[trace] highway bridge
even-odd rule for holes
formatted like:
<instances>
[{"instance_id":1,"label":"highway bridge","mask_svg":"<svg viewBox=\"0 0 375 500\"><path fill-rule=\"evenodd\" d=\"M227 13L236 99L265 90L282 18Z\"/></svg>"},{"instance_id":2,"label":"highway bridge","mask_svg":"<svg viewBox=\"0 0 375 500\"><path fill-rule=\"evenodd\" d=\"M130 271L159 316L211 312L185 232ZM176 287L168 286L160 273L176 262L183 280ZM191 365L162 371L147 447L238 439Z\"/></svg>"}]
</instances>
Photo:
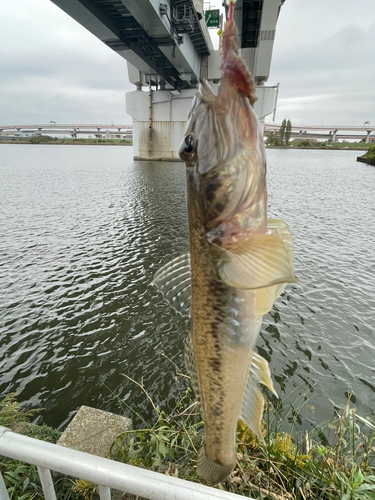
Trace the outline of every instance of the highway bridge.
<instances>
[{"instance_id":1,"label":"highway bridge","mask_svg":"<svg viewBox=\"0 0 375 500\"><path fill-rule=\"evenodd\" d=\"M7 137L17 135L37 134L40 133L46 135L69 135L76 138L80 135L94 135L98 137L109 134L132 137L132 125L128 124L63 124L51 123L49 124L36 124L0 125L0 137ZM310 139L336 142L340 140L352 140L370 142L375 142L375 126L370 127L369 125L360 126L326 125L306 125L302 126L292 126L291 138L306 139ZM269 132L278 131L281 125L274 123L266 123L264 131L265 135Z\"/></svg>"},{"instance_id":2,"label":"highway bridge","mask_svg":"<svg viewBox=\"0 0 375 500\"><path fill-rule=\"evenodd\" d=\"M53 122L49 124L37 124L15 125L0 125L0 137L5 137L11 135L39 134L38 133L45 135L62 135L66 134L76 138L79 135L86 135L91 134L100 137L104 134L114 134L132 136L132 125L126 124L111 125L105 124L58 124Z\"/></svg>"},{"instance_id":3,"label":"highway bridge","mask_svg":"<svg viewBox=\"0 0 375 500\"><path fill-rule=\"evenodd\" d=\"M370 126L367 122L362 126L340 125L292 125L292 130L291 137L293 138L325 140L337 142L341 139L358 141L363 140L368 143L375 140L375 126ZM269 132L275 132L279 131L281 124L271 123L266 123L264 131L266 135Z\"/></svg>"},{"instance_id":4,"label":"highway bridge","mask_svg":"<svg viewBox=\"0 0 375 500\"><path fill-rule=\"evenodd\" d=\"M138 89L126 94L126 111L132 117L134 156L140 159L177 159L177 151L183 135L187 114L196 91L199 80L207 79L215 88L220 78L219 64L220 60L219 50L214 50L205 20L203 9L203 0L50 0L127 61L129 79ZM276 106L277 88L264 86L269 75L276 25L280 9L286 0L236 0L234 16L238 28L242 53L256 81L258 99L255 110L261 119L273 112ZM148 92L141 91L147 88Z\"/></svg>"}]
</instances>

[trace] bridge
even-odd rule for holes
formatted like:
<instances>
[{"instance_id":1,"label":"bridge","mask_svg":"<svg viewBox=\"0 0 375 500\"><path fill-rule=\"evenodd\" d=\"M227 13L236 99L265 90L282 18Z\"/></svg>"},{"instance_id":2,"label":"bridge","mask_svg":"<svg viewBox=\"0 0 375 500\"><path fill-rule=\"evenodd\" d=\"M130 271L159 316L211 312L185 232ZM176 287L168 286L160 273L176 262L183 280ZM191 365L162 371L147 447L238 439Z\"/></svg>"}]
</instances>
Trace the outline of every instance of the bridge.
<instances>
[{"instance_id":1,"label":"bridge","mask_svg":"<svg viewBox=\"0 0 375 500\"><path fill-rule=\"evenodd\" d=\"M367 144L371 141L375 140L375 136L371 135L375 130L375 126L370 126L367 121L363 126L337 125L292 125L292 130L291 137L305 139L313 139L328 140L336 143L339 139L364 140ZM280 128L281 124L270 123L266 123L264 130L265 134L269 132L277 132Z\"/></svg>"},{"instance_id":2,"label":"bridge","mask_svg":"<svg viewBox=\"0 0 375 500\"><path fill-rule=\"evenodd\" d=\"M51 134L55 135L57 134L61 135L66 134L76 138L79 135L91 134L98 136L107 133L118 135L132 136L132 126L128 124L109 125L107 124L58 124L53 122L49 124L15 125L0 125L0 137L6 137L10 135L14 135L32 133L38 133L46 135Z\"/></svg>"},{"instance_id":3,"label":"bridge","mask_svg":"<svg viewBox=\"0 0 375 500\"><path fill-rule=\"evenodd\" d=\"M50 0L54 3L127 61L129 79L136 87L136 91L126 93L126 111L132 118L134 156L140 159L176 159L179 145L183 136L187 114L196 91L199 80L207 79L215 89L220 79L220 50L214 50L204 16L202 0ZM236 0L234 18L238 27L242 54L256 81L258 100L254 109L262 121L276 108L277 87L265 87L269 75L276 25L280 9L286 0ZM216 10L216 15L222 25L222 17Z\"/></svg>"}]
</instances>

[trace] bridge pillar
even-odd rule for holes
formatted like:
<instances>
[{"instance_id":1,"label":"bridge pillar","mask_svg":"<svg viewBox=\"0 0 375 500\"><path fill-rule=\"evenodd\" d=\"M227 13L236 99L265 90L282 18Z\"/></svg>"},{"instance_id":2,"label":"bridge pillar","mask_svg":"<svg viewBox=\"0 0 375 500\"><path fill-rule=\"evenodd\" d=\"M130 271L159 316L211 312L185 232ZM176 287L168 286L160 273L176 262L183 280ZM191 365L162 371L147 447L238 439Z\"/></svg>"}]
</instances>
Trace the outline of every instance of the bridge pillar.
<instances>
[{"instance_id":1,"label":"bridge pillar","mask_svg":"<svg viewBox=\"0 0 375 500\"><path fill-rule=\"evenodd\" d=\"M339 130L335 130L333 131L332 142L336 143L334 142L336 142L336 138L337 132Z\"/></svg>"},{"instance_id":2,"label":"bridge pillar","mask_svg":"<svg viewBox=\"0 0 375 500\"><path fill-rule=\"evenodd\" d=\"M180 91L180 93L173 94L168 90L158 90L150 92L145 92L137 90L126 94L126 112L132 117L133 133L133 147L134 159L149 160L179 160L178 151L181 142L183 138L188 112L197 89L186 89Z\"/></svg>"},{"instance_id":3,"label":"bridge pillar","mask_svg":"<svg viewBox=\"0 0 375 500\"><path fill-rule=\"evenodd\" d=\"M366 141L364 142L368 143L370 142L370 138L371 130L367 130L366 133L367 131Z\"/></svg>"},{"instance_id":4,"label":"bridge pillar","mask_svg":"<svg viewBox=\"0 0 375 500\"><path fill-rule=\"evenodd\" d=\"M178 150L183 139L187 116L197 89L186 89L174 94L167 90L159 90L148 92L138 90L126 93L126 112L132 117L133 133L133 149L134 159L145 160L179 160ZM264 117L274 112L276 97L276 87L258 86L256 90L258 98L253 108L260 120L262 133L264 129ZM217 85L213 85L215 92Z\"/></svg>"}]
</instances>

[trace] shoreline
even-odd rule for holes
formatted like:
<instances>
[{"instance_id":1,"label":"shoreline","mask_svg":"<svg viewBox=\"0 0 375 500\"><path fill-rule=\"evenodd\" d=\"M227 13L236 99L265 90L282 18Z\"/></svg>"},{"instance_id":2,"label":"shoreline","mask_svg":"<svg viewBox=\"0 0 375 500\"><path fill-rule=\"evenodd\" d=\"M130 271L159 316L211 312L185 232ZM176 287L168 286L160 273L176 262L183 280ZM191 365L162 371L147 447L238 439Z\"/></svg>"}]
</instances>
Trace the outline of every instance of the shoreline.
<instances>
[{"instance_id":1,"label":"shoreline","mask_svg":"<svg viewBox=\"0 0 375 500\"><path fill-rule=\"evenodd\" d=\"M54 145L58 146L75 145L83 146L87 145L102 146L133 146L133 142L123 142L109 139L109 140L102 139L94 140L77 140L79 141L62 139L62 141L44 141L33 143L31 141L21 140L0 140L0 144L13 144L32 145L36 144L41 145ZM359 145L354 147L346 145L342 147L336 146L305 146L301 147L297 146L264 146L268 149L293 150L334 150L357 151L367 151L371 145L366 146Z\"/></svg>"},{"instance_id":2,"label":"shoreline","mask_svg":"<svg viewBox=\"0 0 375 500\"><path fill-rule=\"evenodd\" d=\"M292 150L329 150L362 151L366 151L368 150L368 146L363 147L361 146L357 147L353 147L347 146L343 147L331 146L333 147L327 146L314 147L312 146L305 146L301 147L295 146L287 146L289 147L283 146L266 146L265 145L266 149L271 149Z\"/></svg>"},{"instance_id":3,"label":"shoreline","mask_svg":"<svg viewBox=\"0 0 375 500\"><path fill-rule=\"evenodd\" d=\"M74 142L48 142L32 143L29 141L6 141L0 140L0 144L11 144L34 145L54 145L58 146L75 145L83 145L106 146L132 146L132 143L125 143L117 142L119 143L113 142L115 143L107 142L84 142L80 141Z\"/></svg>"}]
</instances>

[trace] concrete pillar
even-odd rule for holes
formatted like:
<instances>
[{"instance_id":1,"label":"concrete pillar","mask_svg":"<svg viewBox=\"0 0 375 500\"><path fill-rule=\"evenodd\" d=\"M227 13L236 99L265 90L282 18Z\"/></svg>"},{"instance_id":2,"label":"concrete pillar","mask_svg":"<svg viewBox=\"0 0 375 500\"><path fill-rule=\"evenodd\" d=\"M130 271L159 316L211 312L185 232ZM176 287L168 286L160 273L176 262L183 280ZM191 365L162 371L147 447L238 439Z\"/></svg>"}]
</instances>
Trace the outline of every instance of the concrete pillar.
<instances>
[{"instance_id":1,"label":"concrete pillar","mask_svg":"<svg viewBox=\"0 0 375 500\"><path fill-rule=\"evenodd\" d=\"M336 142L336 138L337 130L335 130L333 131L332 142Z\"/></svg>"},{"instance_id":2,"label":"concrete pillar","mask_svg":"<svg viewBox=\"0 0 375 500\"><path fill-rule=\"evenodd\" d=\"M367 130L367 134L366 141L364 142L368 143L370 142L370 138L371 130Z\"/></svg>"},{"instance_id":3,"label":"concrete pillar","mask_svg":"<svg viewBox=\"0 0 375 500\"><path fill-rule=\"evenodd\" d=\"M168 160L173 161L180 160L178 152L184 133L188 113L197 89L187 89L173 95L170 90L153 90L151 98L151 109L149 92L137 90L126 94L126 112L132 117L133 131L133 147L134 159L143 160ZM264 118L274 112L277 88L273 87L258 86L257 91L258 100L255 102L254 109L261 122L261 129L264 130Z\"/></svg>"},{"instance_id":4,"label":"concrete pillar","mask_svg":"<svg viewBox=\"0 0 375 500\"><path fill-rule=\"evenodd\" d=\"M186 121L193 97L197 91L196 89L185 89L176 94L172 94L170 90L162 90L152 91L151 100L151 109L149 91L146 92L137 90L126 94L126 112L133 118L132 122L133 126L133 150L135 159L146 160L179 160L178 151L181 142L183 138Z\"/></svg>"},{"instance_id":5,"label":"concrete pillar","mask_svg":"<svg viewBox=\"0 0 375 500\"><path fill-rule=\"evenodd\" d=\"M254 110L258 117L260 123L262 134L264 131L265 117L269 115L274 113L276 110L278 86L269 87L262 85L256 87L256 94L258 98L254 105Z\"/></svg>"}]
</instances>

